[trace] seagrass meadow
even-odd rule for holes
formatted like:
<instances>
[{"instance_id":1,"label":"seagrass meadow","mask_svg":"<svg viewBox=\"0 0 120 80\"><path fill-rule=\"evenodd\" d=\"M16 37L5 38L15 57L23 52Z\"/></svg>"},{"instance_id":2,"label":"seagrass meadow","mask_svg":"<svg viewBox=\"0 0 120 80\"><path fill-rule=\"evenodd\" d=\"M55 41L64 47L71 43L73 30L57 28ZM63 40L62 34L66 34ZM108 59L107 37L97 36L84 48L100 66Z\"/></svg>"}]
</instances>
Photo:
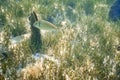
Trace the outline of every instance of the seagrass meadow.
<instances>
[{"instance_id":1,"label":"seagrass meadow","mask_svg":"<svg viewBox=\"0 0 120 80\"><path fill-rule=\"evenodd\" d=\"M110 0L0 0L0 80L120 80L120 25L119 21L117 22L113 22L109 20L108 15L110 8L114 1ZM40 50L34 55L30 47L30 38L27 34L22 41L15 42L15 41L11 42L11 39L25 34L31 33L30 23L28 19L30 15L33 11L37 14L38 20L45 20L58 27L57 31L46 31L40 30L41 37L42 43Z\"/></svg>"}]
</instances>

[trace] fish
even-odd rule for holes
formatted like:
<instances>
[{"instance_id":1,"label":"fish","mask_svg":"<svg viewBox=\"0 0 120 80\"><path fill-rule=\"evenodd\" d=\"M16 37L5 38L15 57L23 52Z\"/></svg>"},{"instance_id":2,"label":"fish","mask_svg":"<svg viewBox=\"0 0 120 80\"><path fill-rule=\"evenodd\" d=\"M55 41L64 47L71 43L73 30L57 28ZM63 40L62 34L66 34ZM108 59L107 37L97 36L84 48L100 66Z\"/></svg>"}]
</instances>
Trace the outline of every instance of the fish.
<instances>
[{"instance_id":1,"label":"fish","mask_svg":"<svg viewBox=\"0 0 120 80\"><path fill-rule=\"evenodd\" d=\"M56 27L58 26L56 26L53 24L47 21L43 20L38 20L40 21L36 21L33 25L37 28L41 30L46 30L51 31L59 29Z\"/></svg>"}]
</instances>

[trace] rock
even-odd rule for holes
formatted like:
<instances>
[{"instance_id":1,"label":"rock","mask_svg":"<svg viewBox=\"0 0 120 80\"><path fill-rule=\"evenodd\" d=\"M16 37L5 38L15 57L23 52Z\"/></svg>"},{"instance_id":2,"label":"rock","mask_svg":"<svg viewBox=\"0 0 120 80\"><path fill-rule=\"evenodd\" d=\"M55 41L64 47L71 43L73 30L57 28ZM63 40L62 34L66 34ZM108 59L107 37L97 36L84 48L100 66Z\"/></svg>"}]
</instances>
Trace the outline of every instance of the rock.
<instances>
[{"instance_id":1,"label":"rock","mask_svg":"<svg viewBox=\"0 0 120 80\"><path fill-rule=\"evenodd\" d=\"M38 19L36 13L33 11L30 16L29 19L31 27L31 34L30 39L31 37L30 42L30 48L32 52L32 53L36 53L39 52L42 46L42 43L41 34L40 30L33 25L37 20L38 22Z\"/></svg>"}]
</instances>

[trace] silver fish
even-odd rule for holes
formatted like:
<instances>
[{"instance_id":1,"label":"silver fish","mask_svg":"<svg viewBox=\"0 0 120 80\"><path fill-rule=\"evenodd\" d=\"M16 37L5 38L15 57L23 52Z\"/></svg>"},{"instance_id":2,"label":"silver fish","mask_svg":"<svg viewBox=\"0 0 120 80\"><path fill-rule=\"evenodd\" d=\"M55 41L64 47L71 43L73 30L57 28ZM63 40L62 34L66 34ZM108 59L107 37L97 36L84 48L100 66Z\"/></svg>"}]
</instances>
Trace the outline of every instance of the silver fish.
<instances>
[{"instance_id":1,"label":"silver fish","mask_svg":"<svg viewBox=\"0 0 120 80\"><path fill-rule=\"evenodd\" d=\"M36 21L33 25L39 29L42 30L46 30L50 31L58 29L55 25L49 22L44 20L39 20L41 21Z\"/></svg>"}]
</instances>

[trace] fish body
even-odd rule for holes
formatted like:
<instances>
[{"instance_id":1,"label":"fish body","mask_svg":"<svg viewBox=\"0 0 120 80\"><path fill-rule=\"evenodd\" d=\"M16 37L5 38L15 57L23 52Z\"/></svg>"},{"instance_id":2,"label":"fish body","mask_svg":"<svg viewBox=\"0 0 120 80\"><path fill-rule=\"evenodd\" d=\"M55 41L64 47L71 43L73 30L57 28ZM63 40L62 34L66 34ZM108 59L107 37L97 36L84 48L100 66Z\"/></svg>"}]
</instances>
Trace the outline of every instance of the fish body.
<instances>
[{"instance_id":1,"label":"fish body","mask_svg":"<svg viewBox=\"0 0 120 80\"><path fill-rule=\"evenodd\" d=\"M46 30L50 31L58 29L55 25L49 22L44 20L39 20L41 21L36 21L33 25L39 29L42 30Z\"/></svg>"}]
</instances>

